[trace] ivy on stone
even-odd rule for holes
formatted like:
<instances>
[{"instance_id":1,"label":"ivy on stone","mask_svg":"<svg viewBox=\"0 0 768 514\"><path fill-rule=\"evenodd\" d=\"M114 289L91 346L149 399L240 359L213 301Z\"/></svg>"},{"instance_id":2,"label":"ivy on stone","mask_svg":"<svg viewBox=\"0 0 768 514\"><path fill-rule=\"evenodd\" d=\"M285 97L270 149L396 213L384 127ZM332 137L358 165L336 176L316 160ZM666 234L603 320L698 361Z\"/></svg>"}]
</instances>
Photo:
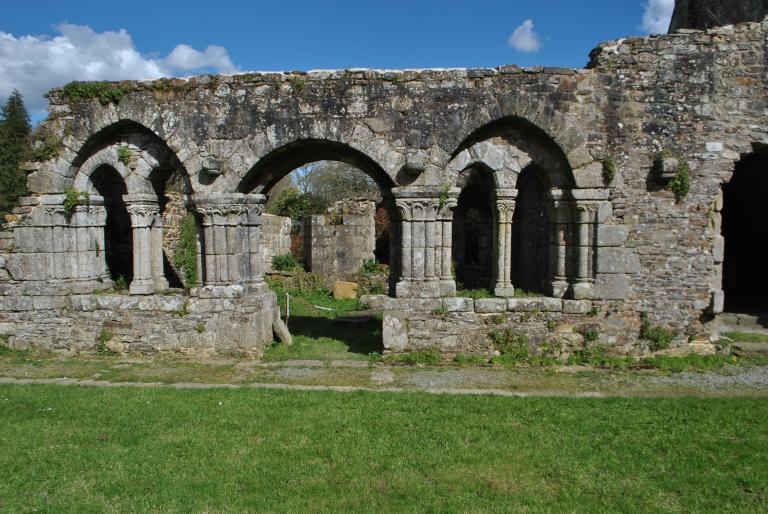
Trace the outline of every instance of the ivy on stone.
<instances>
[{"instance_id":1,"label":"ivy on stone","mask_svg":"<svg viewBox=\"0 0 768 514\"><path fill-rule=\"evenodd\" d=\"M187 288L194 286L197 282L198 275L197 266L197 225L193 214L189 213L185 217L181 223L179 240L174 256L174 264L177 269L181 270L184 283Z\"/></svg>"}]
</instances>

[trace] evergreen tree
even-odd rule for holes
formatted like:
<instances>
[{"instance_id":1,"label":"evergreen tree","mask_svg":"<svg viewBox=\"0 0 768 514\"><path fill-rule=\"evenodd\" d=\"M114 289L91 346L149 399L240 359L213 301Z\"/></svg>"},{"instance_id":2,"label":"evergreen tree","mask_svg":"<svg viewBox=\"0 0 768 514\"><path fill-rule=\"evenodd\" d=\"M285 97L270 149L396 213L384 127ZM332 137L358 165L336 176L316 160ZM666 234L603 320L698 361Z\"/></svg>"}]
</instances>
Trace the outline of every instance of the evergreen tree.
<instances>
[{"instance_id":1,"label":"evergreen tree","mask_svg":"<svg viewBox=\"0 0 768 514\"><path fill-rule=\"evenodd\" d=\"M15 89L0 112L0 216L7 214L16 206L19 197L27 194L25 174L19 170L19 165L27 154L31 129L28 113L23 103L21 94ZM0 222L4 221L0 217Z\"/></svg>"}]
</instances>

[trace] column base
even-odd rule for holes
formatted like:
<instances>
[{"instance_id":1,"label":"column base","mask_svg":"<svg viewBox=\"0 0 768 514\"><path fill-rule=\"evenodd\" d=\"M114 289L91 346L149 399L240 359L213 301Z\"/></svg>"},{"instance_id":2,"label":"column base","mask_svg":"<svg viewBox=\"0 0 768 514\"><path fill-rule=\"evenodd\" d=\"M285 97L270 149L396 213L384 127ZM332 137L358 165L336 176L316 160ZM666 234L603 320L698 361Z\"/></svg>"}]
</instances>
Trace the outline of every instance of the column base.
<instances>
[{"instance_id":1,"label":"column base","mask_svg":"<svg viewBox=\"0 0 768 514\"><path fill-rule=\"evenodd\" d=\"M550 296L556 298L562 298L566 293L568 289L569 285L566 281L562 280L554 280L550 285Z\"/></svg>"},{"instance_id":2,"label":"column base","mask_svg":"<svg viewBox=\"0 0 768 514\"><path fill-rule=\"evenodd\" d=\"M168 280L164 277L159 277L154 279L155 290L158 291L164 291L168 289L169 288L169 284Z\"/></svg>"},{"instance_id":3,"label":"column base","mask_svg":"<svg viewBox=\"0 0 768 514\"><path fill-rule=\"evenodd\" d=\"M269 287L267 283L263 280L258 280L260 281L247 282L243 284L245 289L245 293L261 293L269 291Z\"/></svg>"},{"instance_id":4,"label":"column base","mask_svg":"<svg viewBox=\"0 0 768 514\"><path fill-rule=\"evenodd\" d=\"M244 286L237 284L209 284L204 286L191 289L189 294L202 298L234 298L243 296L245 292Z\"/></svg>"},{"instance_id":5,"label":"column base","mask_svg":"<svg viewBox=\"0 0 768 514\"><path fill-rule=\"evenodd\" d=\"M155 282L151 279L134 279L131 283L129 289L129 294L134 295L144 295L153 294L155 291Z\"/></svg>"},{"instance_id":6,"label":"column base","mask_svg":"<svg viewBox=\"0 0 768 514\"><path fill-rule=\"evenodd\" d=\"M578 282L573 285L572 291L572 295L573 299L579 300L584 299L589 299L591 296L592 284L588 282Z\"/></svg>"},{"instance_id":7,"label":"column base","mask_svg":"<svg viewBox=\"0 0 768 514\"><path fill-rule=\"evenodd\" d=\"M457 291L456 281L452 279L440 279L440 292L441 296L455 296Z\"/></svg>"},{"instance_id":8,"label":"column base","mask_svg":"<svg viewBox=\"0 0 768 514\"><path fill-rule=\"evenodd\" d=\"M514 286L510 285L505 285L503 286L498 286L494 287L494 295L500 297L513 297L515 292Z\"/></svg>"},{"instance_id":9,"label":"column base","mask_svg":"<svg viewBox=\"0 0 768 514\"><path fill-rule=\"evenodd\" d=\"M413 298L439 298L441 294L440 280L436 279L424 280L418 279L420 280L402 280L396 284L395 296L402 298L408 297Z\"/></svg>"}]
</instances>

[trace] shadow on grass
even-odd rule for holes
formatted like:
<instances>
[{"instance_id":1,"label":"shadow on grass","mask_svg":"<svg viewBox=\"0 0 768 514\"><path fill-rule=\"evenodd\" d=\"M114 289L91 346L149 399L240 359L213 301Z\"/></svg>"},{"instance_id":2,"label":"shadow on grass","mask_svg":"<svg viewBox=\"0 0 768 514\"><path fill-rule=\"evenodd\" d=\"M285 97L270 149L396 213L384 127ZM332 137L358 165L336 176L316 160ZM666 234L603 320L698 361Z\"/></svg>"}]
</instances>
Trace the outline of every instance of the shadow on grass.
<instances>
[{"instance_id":1,"label":"shadow on grass","mask_svg":"<svg viewBox=\"0 0 768 514\"><path fill-rule=\"evenodd\" d=\"M367 355L373 352L383 352L381 321L373 318L365 318L353 322L342 319L333 319L318 317L295 316L290 318L288 324L290 332L295 336L301 335L311 338L331 338L339 341L346 345L350 353L354 353Z\"/></svg>"}]
</instances>

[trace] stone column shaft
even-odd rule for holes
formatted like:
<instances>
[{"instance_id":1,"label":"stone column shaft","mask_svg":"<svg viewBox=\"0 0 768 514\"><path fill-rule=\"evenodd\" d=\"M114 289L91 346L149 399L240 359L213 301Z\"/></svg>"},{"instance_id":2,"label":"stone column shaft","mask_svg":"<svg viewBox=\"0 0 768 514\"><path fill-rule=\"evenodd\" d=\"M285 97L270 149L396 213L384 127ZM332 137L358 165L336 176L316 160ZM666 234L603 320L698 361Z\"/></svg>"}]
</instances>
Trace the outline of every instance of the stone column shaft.
<instances>
[{"instance_id":1,"label":"stone column shaft","mask_svg":"<svg viewBox=\"0 0 768 514\"><path fill-rule=\"evenodd\" d=\"M494 274L494 293L498 296L514 296L514 287L511 280L512 268L512 223L516 204L517 190L511 189L499 189L495 201L496 225L493 230L495 235L494 258L495 265Z\"/></svg>"},{"instance_id":2,"label":"stone column shaft","mask_svg":"<svg viewBox=\"0 0 768 514\"><path fill-rule=\"evenodd\" d=\"M130 294L153 294L156 290L154 271L162 268L162 247L160 244L160 264L152 261L157 259L158 252L153 249L152 227L159 222L159 204L155 195L141 194L130 194L123 196L126 206L131 218L133 245L133 278L129 290ZM162 231L159 238L162 239Z\"/></svg>"},{"instance_id":3,"label":"stone column shaft","mask_svg":"<svg viewBox=\"0 0 768 514\"><path fill-rule=\"evenodd\" d=\"M549 198L552 202L549 209L550 221L549 268L550 294L555 297L562 297L567 292L568 286L566 263L568 241L566 239L567 222L571 220L569 207L569 203L565 201L566 192L554 189L549 192Z\"/></svg>"}]
</instances>

